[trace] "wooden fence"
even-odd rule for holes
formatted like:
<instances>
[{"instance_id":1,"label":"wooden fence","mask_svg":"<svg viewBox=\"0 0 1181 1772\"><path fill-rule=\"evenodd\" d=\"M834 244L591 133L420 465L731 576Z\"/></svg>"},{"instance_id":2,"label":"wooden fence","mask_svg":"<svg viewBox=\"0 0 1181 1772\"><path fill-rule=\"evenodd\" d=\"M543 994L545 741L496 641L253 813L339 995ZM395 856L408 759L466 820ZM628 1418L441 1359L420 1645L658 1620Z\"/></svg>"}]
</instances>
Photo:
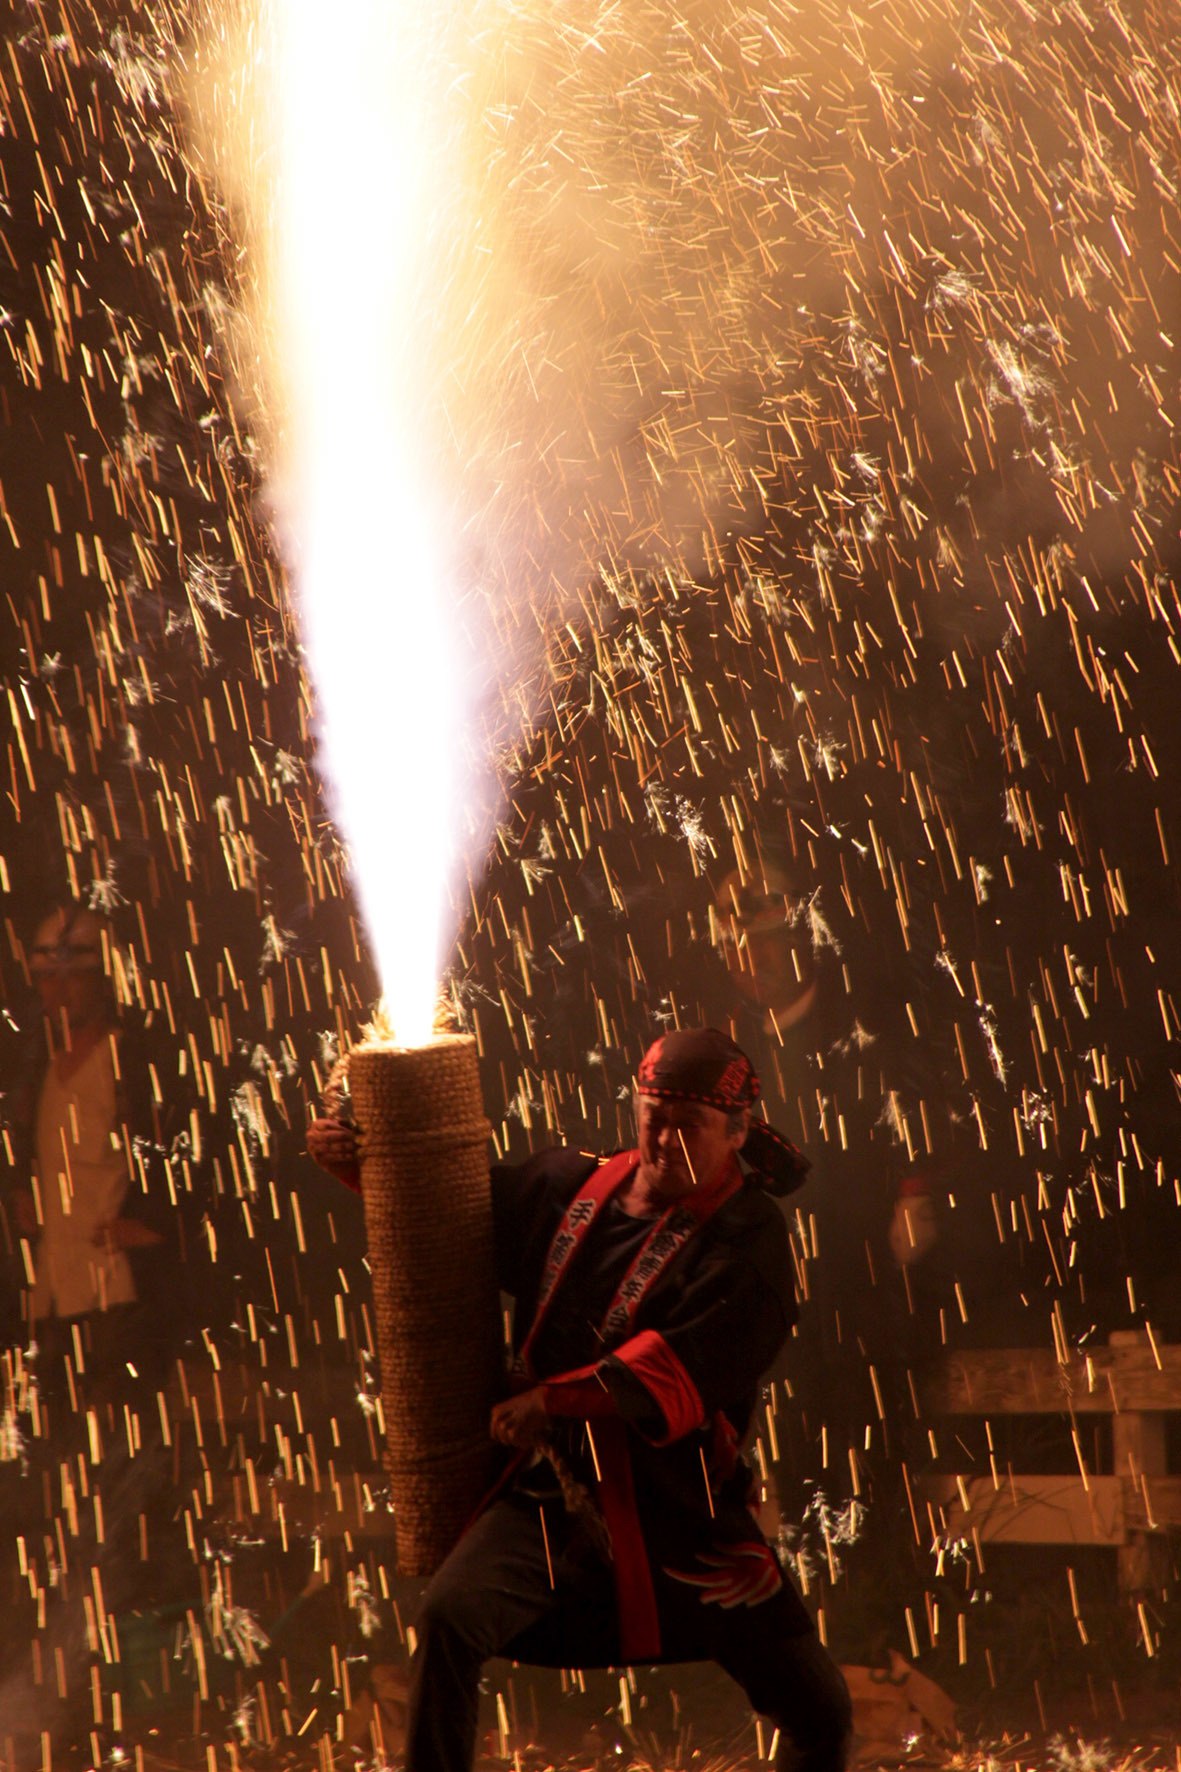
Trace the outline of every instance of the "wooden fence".
<instances>
[{"instance_id":1,"label":"wooden fence","mask_svg":"<svg viewBox=\"0 0 1181 1772\"><path fill-rule=\"evenodd\" d=\"M989 1474L932 1475L922 1480L922 1496L941 1510L947 1532L994 1542L1058 1545L1098 1545L1117 1549L1120 1590L1131 1593L1158 1587L1169 1572L1168 1532L1181 1530L1181 1477L1167 1471L1166 1416L1181 1415L1181 1346L1161 1345L1145 1332L1129 1331L1112 1335L1108 1344L1062 1362L1052 1349L1009 1348L963 1351L948 1355L927 1388L926 1402L935 1414L953 1417L1065 1416L1069 1418L1076 1457L1075 1470L1052 1475L1025 1475L999 1468L992 1453ZM1078 1419L1098 1414L1111 1417L1112 1470L1102 1473L1088 1469Z\"/></svg>"}]
</instances>

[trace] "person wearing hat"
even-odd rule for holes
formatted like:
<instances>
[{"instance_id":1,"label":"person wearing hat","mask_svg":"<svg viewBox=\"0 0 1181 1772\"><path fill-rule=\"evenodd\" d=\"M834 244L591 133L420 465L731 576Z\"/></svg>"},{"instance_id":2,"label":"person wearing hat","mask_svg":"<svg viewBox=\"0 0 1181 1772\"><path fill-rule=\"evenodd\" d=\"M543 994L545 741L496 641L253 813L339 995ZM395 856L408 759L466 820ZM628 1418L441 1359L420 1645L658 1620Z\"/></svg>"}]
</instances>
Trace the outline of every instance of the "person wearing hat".
<instances>
[{"instance_id":1,"label":"person wearing hat","mask_svg":"<svg viewBox=\"0 0 1181 1772\"><path fill-rule=\"evenodd\" d=\"M787 1226L773 1196L799 1186L808 1165L791 1144L753 1112L761 1087L747 1056L719 1029L668 1032L647 1049L636 1079L637 1147L604 1159L569 1149L541 1151L522 1164L493 1169L493 1209L500 1284L515 1300L512 1394L493 1409L489 1431L511 1454L499 1488L429 1584L418 1619L407 1723L407 1772L468 1772L474 1751L480 1666L493 1655L566 1667L713 1659L726 1669L778 1731L780 1772L835 1772L844 1765L852 1712L843 1678L821 1644L802 1601L754 1521L751 1473L739 1453L767 1369L796 1319ZM355 1135L337 1120L319 1120L308 1131L309 1152L324 1167L356 1186Z\"/></svg>"}]
</instances>

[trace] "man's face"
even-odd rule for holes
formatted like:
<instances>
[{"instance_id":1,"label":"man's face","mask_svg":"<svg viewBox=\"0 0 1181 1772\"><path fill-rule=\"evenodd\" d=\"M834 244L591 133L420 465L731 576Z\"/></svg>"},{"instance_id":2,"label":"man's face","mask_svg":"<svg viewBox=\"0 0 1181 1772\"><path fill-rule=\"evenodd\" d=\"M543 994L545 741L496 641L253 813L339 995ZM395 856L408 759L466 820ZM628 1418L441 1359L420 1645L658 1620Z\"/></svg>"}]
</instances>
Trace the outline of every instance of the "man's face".
<instances>
[{"instance_id":1,"label":"man's face","mask_svg":"<svg viewBox=\"0 0 1181 1772\"><path fill-rule=\"evenodd\" d=\"M103 973L99 971L52 970L36 973L36 983L43 1010L57 1026L63 1010L70 1029L76 1031L90 1025L105 1016L106 998Z\"/></svg>"},{"instance_id":2,"label":"man's face","mask_svg":"<svg viewBox=\"0 0 1181 1772\"><path fill-rule=\"evenodd\" d=\"M666 1099L640 1095L637 1104L637 1126L641 1178L655 1196L670 1203L696 1189L707 1189L717 1180L726 1162L742 1145L746 1127L731 1134L729 1118L721 1109L685 1099Z\"/></svg>"},{"instance_id":3,"label":"man's face","mask_svg":"<svg viewBox=\"0 0 1181 1772\"><path fill-rule=\"evenodd\" d=\"M763 876L744 885L736 872L726 877L717 897L717 914L722 933L722 951L737 988L754 1003L777 1010L790 1006L812 985L813 973L810 945L804 929L794 926L795 909L786 877L769 867Z\"/></svg>"},{"instance_id":4,"label":"man's face","mask_svg":"<svg viewBox=\"0 0 1181 1772\"><path fill-rule=\"evenodd\" d=\"M32 975L45 1012L57 1026L63 1011L71 1030L78 1030L103 1018L106 1013L106 985L103 971L100 926L92 913L82 912L71 919L57 910L38 927L32 946Z\"/></svg>"}]
</instances>

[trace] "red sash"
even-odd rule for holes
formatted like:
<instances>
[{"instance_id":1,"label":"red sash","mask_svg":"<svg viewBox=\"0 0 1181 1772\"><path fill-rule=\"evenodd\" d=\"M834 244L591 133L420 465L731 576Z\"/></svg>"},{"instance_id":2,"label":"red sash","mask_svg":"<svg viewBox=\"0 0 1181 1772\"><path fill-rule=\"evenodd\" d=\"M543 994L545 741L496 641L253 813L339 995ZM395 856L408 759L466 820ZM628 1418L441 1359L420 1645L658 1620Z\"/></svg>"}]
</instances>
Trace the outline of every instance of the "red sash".
<instances>
[{"instance_id":1,"label":"red sash","mask_svg":"<svg viewBox=\"0 0 1181 1772\"><path fill-rule=\"evenodd\" d=\"M601 1477L599 1497L612 1545L622 1653L626 1661L648 1661L660 1655L660 1631L657 1603L635 1502L627 1429L620 1420L596 1422L595 1431ZM602 1319L605 1353L624 1339L644 1298L693 1233L742 1186L741 1171L733 1158L717 1183L706 1192L695 1191L681 1198L656 1220ZM519 1383L535 1379L530 1354L554 1296L600 1209L635 1174L640 1154L634 1150L608 1159L595 1171L569 1205L549 1249L533 1321L513 1368Z\"/></svg>"},{"instance_id":2,"label":"red sash","mask_svg":"<svg viewBox=\"0 0 1181 1772\"><path fill-rule=\"evenodd\" d=\"M656 1221L621 1282L605 1314L600 1328L605 1352L625 1338L646 1295L690 1237L743 1183L737 1162L732 1158L718 1181L705 1192L694 1190L671 1205ZM603 1205L632 1178L639 1164L639 1151L633 1150L610 1157L594 1171L567 1208L549 1249L531 1327L514 1363L514 1374L522 1380L534 1378L531 1353L556 1291Z\"/></svg>"}]
</instances>

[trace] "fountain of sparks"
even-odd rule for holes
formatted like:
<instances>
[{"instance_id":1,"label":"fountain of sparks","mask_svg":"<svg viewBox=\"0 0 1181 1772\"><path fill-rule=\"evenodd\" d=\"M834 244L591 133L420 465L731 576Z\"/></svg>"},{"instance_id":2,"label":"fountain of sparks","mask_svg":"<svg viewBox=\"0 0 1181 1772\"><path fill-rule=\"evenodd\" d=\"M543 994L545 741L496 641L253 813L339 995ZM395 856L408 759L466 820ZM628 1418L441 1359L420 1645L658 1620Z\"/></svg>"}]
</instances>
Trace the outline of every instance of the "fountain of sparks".
<instances>
[{"instance_id":1,"label":"fountain of sparks","mask_svg":"<svg viewBox=\"0 0 1181 1772\"><path fill-rule=\"evenodd\" d=\"M473 779L462 766L477 708L458 611L463 585L447 526L450 503L432 452L432 306L454 239L456 124L448 110L448 9L349 0L326 29L322 9L306 0L269 0L253 20L230 99L250 121L247 209L259 282L252 302L256 336L266 346L273 511L318 707L320 766L376 961L383 996L373 1029L349 1057L387 1426L386 1460L403 1572L427 1574L449 1549L488 1483L488 1415L500 1381L487 1145L473 1041L436 1035L435 1002L454 931L446 909L466 855L462 836L487 822L472 816Z\"/></svg>"},{"instance_id":2,"label":"fountain of sparks","mask_svg":"<svg viewBox=\"0 0 1181 1772\"><path fill-rule=\"evenodd\" d=\"M446 257L450 157L456 131L445 104L448 9L348 0L327 30L322 10L307 0L265 0L238 40L232 77L212 96L220 175L242 198L249 274L243 307L266 394L270 498L317 705L319 763L381 982L380 1025L404 1048L431 1038L440 979L455 930L446 906L466 860L463 831L487 822L471 817L472 778L462 766L471 696L456 613L461 588L445 491L433 473L428 419L432 288Z\"/></svg>"}]
</instances>

